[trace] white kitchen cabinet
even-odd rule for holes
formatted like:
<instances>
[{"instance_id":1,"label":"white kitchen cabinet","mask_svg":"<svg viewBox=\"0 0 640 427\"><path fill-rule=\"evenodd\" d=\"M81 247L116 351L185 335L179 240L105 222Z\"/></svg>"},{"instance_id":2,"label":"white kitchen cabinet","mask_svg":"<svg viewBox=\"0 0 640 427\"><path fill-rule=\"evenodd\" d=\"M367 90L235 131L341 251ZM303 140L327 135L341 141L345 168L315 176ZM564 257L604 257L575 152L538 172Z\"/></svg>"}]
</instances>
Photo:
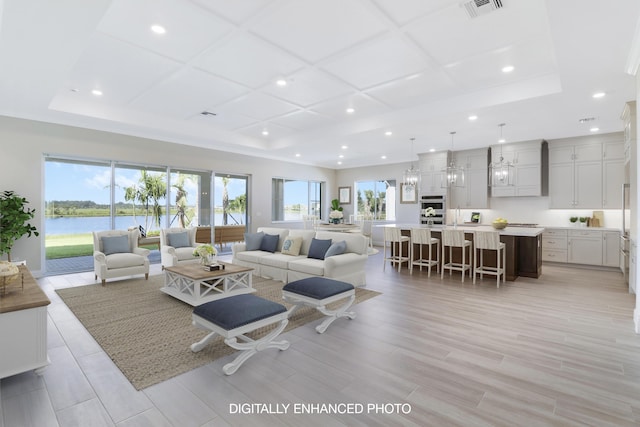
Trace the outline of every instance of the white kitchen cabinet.
<instances>
[{"instance_id":1,"label":"white kitchen cabinet","mask_svg":"<svg viewBox=\"0 0 640 427\"><path fill-rule=\"evenodd\" d=\"M496 145L491 146L491 162L498 163L502 155L504 162L511 162L514 167L514 173L513 186L495 186L491 188L491 197L538 196L542 196L542 147L543 141L531 141L519 143Z\"/></svg>"},{"instance_id":2,"label":"white kitchen cabinet","mask_svg":"<svg viewBox=\"0 0 640 427\"><path fill-rule=\"evenodd\" d=\"M602 208L602 144L598 142L574 145L578 143L574 142L570 144L550 144L549 149L549 202L550 208Z\"/></svg>"},{"instance_id":3,"label":"white kitchen cabinet","mask_svg":"<svg viewBox=\"0 0 640 427\"><path fill-rule=\"evenodd\" d=\"M606 209L621 209L622 205L622 190L624 182L624 159L618 160L607 160L603 162L603 170L602 174L603 178L602 189L603 189L602 200L602 207Z\"/></svg>"},{"instance_id":4,"label":"white kitchen cabinet","mask_svg":"<svg viewBox=\"0 0 640 427\"><path fill-rule=\"evenodd\" d=\"M624 127L624 156L625 164L627 164L631 161L632 145L636 139L636 101L630 101L625 104L621 118L622 118Z\"/></svg>"},{"instance_id":5,"label":"white kitchen cabinet","mask_svg":"<svg viewBox=\"0 0 640 427\"><path fill-rule=\"evenodd\" d=\"M470 209L484 209L488 208L488 149L480 149L478 150L464 150L453 153L453 158L456 165L465 167L465 187L451 187L449 208L454 209L458 207Z\"/></svg>"},{"instance_id":6,"label":"white kitchen cabinet","mask_svg":"<svg viewBox=\"0 0 640 427\"><path fill-rule=\"evenodd\" d=\"M603 208L616 209L621 206L621 194L624 175L624 141L608 141L604 142L589 140L582 143L578 138L566 141L556 141L549 145L549 208L599 209Z\"/></svg>"},{"instance_id":7,"label":"white kitchen cabinet","mask_svg":"<svg viewBox=\"0 0 640 427\"><path fill-rule=\"evenodd\" d=\"M606 231L602 232L603 262L603 266L616 267L620 267L620 233L613 231Z\"/></svg>"},{"instance_id":8,"label":"white kitchen cabinet","mask_svg":"<svg viewBox=\"0 0 640 427\"><path fill-rule=\"evenodd\" d=\"M576 161L574 171L574 192L575 196L573 208L597 208L602 207L602 164L598 161Z\"/></svg>"},{"instance_id":9,"label":"white kitchen cabinet","mask_svg":"<svg viewBox=\"0 0 640 427\"><path fill-rule=\"evenodd\" d=\"M567 243L568 245L568 262L572 263L601 266L603 263L603 239L601 231L591 230L569 230Z\"/></svg>"},{"instance_id":10,"label":"white kitchen cabinet","mask_svg":"<svg viewBox=\"0 0 640 427\"><path fill-rule=\"evenodd\" d=\"M542 261L549 261L567 263L567 229L545 229L542 236Z\"/></svg>"},{"instance_id":11,"label":"white kitchen cabinet","mask_svg":"<svg viewBox=\"0 0 640 427\"><path fill-rule=\"evenodd\" d=\"M421 175L420 192L421 195L447 195L447 188L442 188L442 180L443 174L442 170L446 168L448 157L448 152L444 151L443 152L419 154L419 167Z\"/></svg>"}]
</instances>

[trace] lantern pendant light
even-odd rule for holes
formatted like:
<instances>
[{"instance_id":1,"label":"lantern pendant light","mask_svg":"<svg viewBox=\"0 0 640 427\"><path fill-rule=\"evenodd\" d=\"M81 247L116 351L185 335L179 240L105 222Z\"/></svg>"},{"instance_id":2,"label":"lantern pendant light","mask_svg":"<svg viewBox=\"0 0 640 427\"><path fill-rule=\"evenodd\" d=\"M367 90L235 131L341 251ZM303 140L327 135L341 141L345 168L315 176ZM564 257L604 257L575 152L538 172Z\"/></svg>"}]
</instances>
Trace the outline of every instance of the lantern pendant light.
<instances>
[{"instance_id":1,"label":"lantern pendant light","mask_svg":"<svg viewBox=\"0 0 640 427\"><path fill-rule=\"evenodd\" d=\"M446 168L442 170L443 173L441 181L441 188L462 187L466 186L464 182L465 178L464 167L456 165L453 159L454 137L456 133L455 131L450 132L451 136L451 149L452 155L451 160L449 164Z\"/></svg>"},{"instance_id":2,"label":"lantern pendant light","mask_svg":"<svg viewBox=\"0 0 640 427\"><path fill-rule=\"evenodd\" d=\"M511 162L505 161L502 152L502 145L500 145L500 156L498 162L492 162L490 166L490 187L499 187L514 186L514 166ZM502 134L503 127L506 123L502 123L498 125L500 129L500 137L498 142L502 144L504 141Z\"/></svg>"},{"instance_id":3,"label":"lantern pendant light","mask_svg":"<svg viewBox=\"0 0 640 427\"><path fill-rule=\"evenodd\" d=\"M416 189L416 194L418 193L418 189L420 181L420 172L418 168L414 168L413 161L413 145L415 138L410 138L411 142L411 154L412 160L410 168L405 170L403 177L403 185L413 187Z\"/></svg>"}]
</instances>

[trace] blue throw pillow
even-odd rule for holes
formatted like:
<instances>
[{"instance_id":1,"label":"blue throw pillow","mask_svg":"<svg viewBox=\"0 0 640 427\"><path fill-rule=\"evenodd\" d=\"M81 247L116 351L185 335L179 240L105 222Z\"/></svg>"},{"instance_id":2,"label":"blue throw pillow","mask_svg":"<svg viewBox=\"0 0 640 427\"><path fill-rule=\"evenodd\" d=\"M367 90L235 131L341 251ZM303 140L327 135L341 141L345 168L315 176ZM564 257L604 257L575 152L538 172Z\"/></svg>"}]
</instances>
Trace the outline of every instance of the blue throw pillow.
<instances>
[{"instance_id":1,"label":"blue throw pillow","mask_svg":"<svg viewBox=\"0 0 640 427\"><path fill-rule=\"evenodd\" d=\"M277 250L277 246L279 241L279 235L276 235L264 234L260 246L260 250L269 252L273 253Z\"/></svg>"},{"instance_id":2,"label":"blue throw pillow","mask_svg":"<svg viewBox=\"0 0 640 427\"><path fill-rule=\"evenodd\" d=\"M258 233L245 233L244 238L246 245L246 251L260 250L262 240L264 236L264 232L260 232Z\"/></svg>"},{"instance_id":3,"label":"blue throw pillow","mask_svg":"<svg viewBox=\"0 0 640 427\"><path fill-rule=\"evenodd\" d=\"M324 240L320 239L312 238L312 241L309 250L308 254L308 258L312 258L321 260L325 260L325 254L331 245L332 241L331 239Z\"/></svg>"},{"instance_id":4,"label":"blue throw pillow","mask_svg":"<svg viewBox=\"0 0 640 427\"><path fill-rule=\"evenodd\" d=\"M187 247L191 246L188 232L175 232L167 234L168 242L169 246L176 248Z\"/></svg>"},{"instance_id":5,"label":"blue throw pillow","mask_svg":"<svg viewBox=\"0 0 640 427\"><path fill-rule=\"evenodd\" d=\"M328 249L324 257L326 258L337 255L342 254L346 251L346 241L341 241L339 242L333 243Z\"/></svg>"},{"instance_id":6,"label":"blue throw pillow","mask_svg":"<svg viewBox=\"0 0 640 427\"><path fill-rule=\"evenodd\" d=\"M130 251L128 235L122 235L118 236L105 236L101 237L103 253L106 255L117 253L128 253L132 251Z\"/></svg>"}]
</instances>

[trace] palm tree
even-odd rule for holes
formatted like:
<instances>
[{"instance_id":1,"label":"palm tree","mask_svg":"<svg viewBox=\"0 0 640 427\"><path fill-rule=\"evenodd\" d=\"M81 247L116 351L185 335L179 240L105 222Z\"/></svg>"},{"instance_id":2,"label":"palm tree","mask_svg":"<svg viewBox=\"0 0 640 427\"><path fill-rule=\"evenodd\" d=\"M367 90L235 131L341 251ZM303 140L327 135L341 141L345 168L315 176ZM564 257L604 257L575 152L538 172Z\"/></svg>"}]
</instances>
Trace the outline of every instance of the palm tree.
<instances>
[{"instance_id":1,"label":"palm tree","mask_svg":"<svg viewBox=\"0 0 640 427\"><path fill-rule=\"evenodd\" d=\"M137 183L125 189L125 201L131 201L133 206L135 217L135 201L144 207L145 215L145 229L149 229L149 221L150 203L152 203L151 210L151 214L155 225L160 227L160 219L162 215L162 207L159 201L166 197L167 187L164 173L156 174L150 174L145 170L141 170L141 175Z\"/></svg>"},{"instance_id":2,"label":"palm tree","mask_svg":"<svg viewBox=\"0 0 640 427\"><path fill-rule=\"evenodd\" d=\"M192 219L188 217L187 206L187 192L184 186L187 176L179 173L177 175L176 184L171 186L176 189L175 202L176 208L177 210L175 218L173 219L178 218L178 223L181 228L186 228L186 226Z\"/></svg>"},{"instance_id":3,"label":"palm tree","mask_svg":"<svg viewBox=\"0 0 640 427\"><path fill-rule=\"evenodd\" d=\"M240 195L234 199L229 201L229 212L238 212L242 214L242 218L244 218L244 214L246 210L246 194L241 194L243 195Z\"/></svg>"},{"instance_id":4,"label":"palm tree","mask_svg":"<svg viewBox=\"0 0 640 427\"><path fill-rule=\"evenodd\" d=\"M227 225L228 223L228 218L229 200L228 191L227 187L230 179L228 177L224 177L222 178L223 188L222 200L223 216L223 225Z\"/></svg>"}]
</instances>

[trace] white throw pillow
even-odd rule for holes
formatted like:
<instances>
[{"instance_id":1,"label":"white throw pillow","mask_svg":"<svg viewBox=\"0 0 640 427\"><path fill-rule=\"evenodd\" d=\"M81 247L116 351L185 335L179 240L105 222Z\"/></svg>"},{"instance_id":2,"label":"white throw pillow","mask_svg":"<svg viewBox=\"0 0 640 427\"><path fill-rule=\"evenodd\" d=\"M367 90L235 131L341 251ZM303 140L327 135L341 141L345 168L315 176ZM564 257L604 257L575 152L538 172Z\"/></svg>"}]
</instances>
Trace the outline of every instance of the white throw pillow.
<instances>
[{"instance_id":1,"label":"white throw pillow","mask_svg":"<svg viewBox=\"0 0 640 427\"><path fill-rule=\"evenodd\" d=\"M302 243L302 237L298 236L294 237L289 236L285 238L283 243L281 253L283 254L297 256L299 256Z\"/></svg>"}]
</instances>

